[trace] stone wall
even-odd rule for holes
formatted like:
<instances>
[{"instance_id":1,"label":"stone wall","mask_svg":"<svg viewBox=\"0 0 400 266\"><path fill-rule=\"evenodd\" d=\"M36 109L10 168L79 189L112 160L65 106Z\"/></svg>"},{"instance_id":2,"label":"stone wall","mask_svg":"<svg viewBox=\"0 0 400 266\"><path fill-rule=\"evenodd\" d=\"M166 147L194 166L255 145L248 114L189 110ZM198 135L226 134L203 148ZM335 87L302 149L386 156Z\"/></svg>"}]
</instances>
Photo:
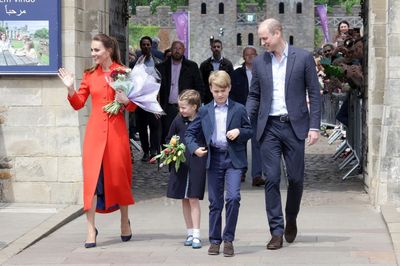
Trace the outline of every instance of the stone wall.
<instances>
[{"instance_id":1,"label":"stone wall","mask_svg":"<svg viewBox=\"0 0 400 266\"><path fill-rule=\"evenodd\" d=\"M368 170L365 174L372 201L378 205L384 204L389 202L400 206L400 180L399 176L400 168L400 95L398 92L400 85L400 30L398 27L400 20L400 5L399 1L390 0L388 1L369 1L370 10L369 15L369 54L368 58L369 62L368 89L368 134L369 138L368 143Z\"/></svg>"},{"instance_id":2,"label":"stone wall","mask_svg":"<svg viewBox=\"0 0 400 266\"><path fill-rule=\"evenodd\" d=\"M279 5L281 1L267 0L266 9L267 18L276 18L282 23L284 28L283 33L285 38L288 42L291 35L293 38L293 45L312 51L314 50L314 26L315 22L314 15L314 1L284 1L284 13L280 14L279 11ZM302 13L297 14L296 9L297 2L302 4Z\"/></svg>"},{"instance_id":3,"label":"stone wall","mask_svg":"<svg viewBox=\"0 0 400 266\"><path fill-rule=\"evenodd\" d=\"M0 161L2 177L0 181L0 200L6 202L68 203L78 203L82 201L82 141L88 113L87 107L77 113L70 107L66 98L67 91L57 76L31 76L0 76L0 122ZM80 1L72 0L63 0L62 5L62 65L76 74L76 86L78 86L84 69L92 64L90 53L90 44L92 36L99 32L108 32L108 10L107 1L87 0Z\"/></svg>"},{"instance_id":4,"label":"stone wall","mask_svg":"<svg viewBox=\"0 0 400 266\"><path fill-rule=\"evenodd\" d=\"M223 44L223 55L234 63L236 55L236 31L235 27L237 10L236 1L219 1L207 0L205 1L189 1L189 9L191 12L190 16L191 26L190 31L191 55L191 59L195 61L199 64L207 58L211 56L210 43L210 36L212 36L216 39L220 39ZM205 3L207 7L207 14L201 14L201 3ZM219 14L219 4L224 3L224 14Z\"/></svg>"},{"instance_id":5,"label":"stone wall","mask_svg":"<svg viewBox=\"0 0 400 266\"><path fill-rule=\"evenodd\" d=\"M257 34L257 24L269 17L279 18L283 23L285 28L284 33L285 37L288 41L291 35L294 39L294 45L304 48L310 51L314 49L314 27L315 23L314 8L313 1L281 1L285 3L285 14L279 14L279 1L271 1L267 0L261 9L256 3L248 3L244 6L244 10L239 10L234 1L229 1L229 3L222 1L189 1L189 6L179 7L178 10L186 10L190 12L191 50L191 59L195 61L199 64L206 58L211 55L208 43L210 35L211 35L224 41L224 53L236 66L242 62L242 50L249 44L248 39L249 34L253 34L254 45L260 54L264 50L259 44L259 40ZM170 44L176 37L175 26L170 16L173 12L169 6L161 6L157 7L155 14L151 14L149 6L136 6L136 15L131 17L131 23L138 25L156 25L160 27L160 32L159 37L161 41L159 47L162 51L170 46ZM351 14L347 14L344 8L336 5L333 9L334 18L330 13L329 26L330 36L332 40L336 33L337 25L341 19L349 20L352 28L362 20L359 18L360 6L354 6ZM219 2L224 3L224 14L217 14ZM302 3L302 14L296 14L296 6L297 2ZM255 15L256 18L254 22L245 21L248 14ZM201 14L201 4L205 2L207 9L207 14ZM241 34L242 40L242 45L237 45L237 34ZM224 35L220 36L219 29L224 28Z\"/></svg>"}]
</instances>

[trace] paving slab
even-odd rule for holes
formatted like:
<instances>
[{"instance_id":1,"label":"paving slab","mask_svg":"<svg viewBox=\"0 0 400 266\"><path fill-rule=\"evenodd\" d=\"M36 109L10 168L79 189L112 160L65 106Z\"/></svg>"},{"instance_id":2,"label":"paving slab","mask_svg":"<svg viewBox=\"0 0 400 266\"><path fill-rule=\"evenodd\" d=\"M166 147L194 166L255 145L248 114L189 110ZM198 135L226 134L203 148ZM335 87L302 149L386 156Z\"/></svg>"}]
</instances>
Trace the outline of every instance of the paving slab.
<instances>
[{"instance_id":1,"label":"paving slab","mask_svg":"<svg viewBox=\"0 0 400 266\"><path fill-rule=\"evenodd\" d=\"M135 157L133 181L133 190L137 203L129 208L134 239L123 244L120 239L120 217L118 212L96 216L96 225L99 231L96 248L84 249L86 222L84 216L78 217L16 255L9 257L4 261L4 265L190 265L397 265L397 257L388 228L379 210L371 206L362 181L357 175L343 182L340 177L343 173L336 168L340 162L331 159L336 145L328 145L323 138L320 144L307 148L306 161L305 188L300 214L298 218L299 233L295 242L291 244L285 242L282 249L274 251L266 250L265 246L270 237L265 212L264 189L251 187L251 178L247 175L246 182L242 184L242 197L235 243L235 257L207 256L208 204L206 199L201 202L201 230L204 248L197 250L182 245L185 235L185 230L180 201L167 199L165 195L168 173L165 168L158 170L156 166L140 162L141 155L136 152ZM286 199L285 180L282 181L282 198ZM390 228L397 232L398 225L393 224ZM397 221L391 211L391 221Z\"/></svg>"}]
</instances>

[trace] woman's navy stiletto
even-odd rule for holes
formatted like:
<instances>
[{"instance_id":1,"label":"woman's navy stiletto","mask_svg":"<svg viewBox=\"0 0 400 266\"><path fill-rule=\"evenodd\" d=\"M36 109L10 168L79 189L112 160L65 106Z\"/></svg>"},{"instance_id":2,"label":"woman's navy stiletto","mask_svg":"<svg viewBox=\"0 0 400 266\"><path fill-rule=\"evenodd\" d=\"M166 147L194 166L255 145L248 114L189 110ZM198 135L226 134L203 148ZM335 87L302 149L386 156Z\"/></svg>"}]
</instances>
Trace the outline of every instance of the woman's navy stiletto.
<instances>
[{"instance_id":1,"label":"woman's navy stiletto","mask_svg":"<svg viewBox=\"0 0 400 266\"><path fill-rule=\"evenodd\" d=\"M126 235L126 236L121 235L121 238L122 242L126 242L130 240L132 237L132 232L130 235ZM129 225L130 227L130 220L128 220Z\"/></svg>"},{"instance_id":2,"label":"woman's navy stiletto","mask_svg":"<svg viewBox=\"0 0 400 266\"><path fill-rule=\"evenodd\" d=\"M85 248L91 248L96 247L96 241L98 233L97 227L95 230L96 234L95 238L95 242L89 243L85 243Z\"/></svg>"}]
</instances>

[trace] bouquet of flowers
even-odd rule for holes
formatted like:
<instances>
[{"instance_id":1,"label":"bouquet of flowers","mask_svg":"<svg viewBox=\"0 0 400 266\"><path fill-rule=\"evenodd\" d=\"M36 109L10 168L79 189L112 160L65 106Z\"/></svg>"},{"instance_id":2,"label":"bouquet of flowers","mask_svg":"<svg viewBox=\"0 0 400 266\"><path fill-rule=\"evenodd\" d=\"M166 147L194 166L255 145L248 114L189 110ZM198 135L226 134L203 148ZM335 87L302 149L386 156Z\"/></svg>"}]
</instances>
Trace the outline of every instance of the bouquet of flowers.
<instances>
[{"instance_id":1,"label":"bouquet of flowers","mask_svg":"<svg viewBox=\"0 0 400 266\"><path fill-rule=\"evenodd\" d=\"M175 163L175 167L176 171L178 171L181 163L186 161L185 154L184 156L185 150L186 148L184 144L179 142L180 137L176 135L174 135L168 144L164 144L165 148L165 149L161 151L161 153L152 158L150 162L154 162L159 159L162 160L160 167L167 165L171 163Z\"/></svg>"},{"instance_id":2,"label":"bouquet of flowers","mask_svg":"<svg viewBox=\"0 0 400 266\"><path fill-rule=\"evenodd\" d=\"M111 72L109 77L107 76L106 75L106 80L114 90L119 90L117 89L124 91L128 96L128 94L132 88L132 83L129 77L131 70L130 68L126 68L118 67ZM117 114L120 110L122 106L123 105L115 100L110 103L104 106L103 105L103 110L109 114L109 116Z\"/></svg>"},{"instance_id":3,"label":"bouquet of flowers","mask_svg":"<svg viewBox=\"0 0 400 266\"><path fill-rule=\"evenodd\" d=\"M155 69L146 67L143 61L140 58L133 69L119 67L119 68L114 69L106 79L110 86L115 90L123 90L127 96L129 100L136 104L144 110L156 114L161 115L165 114L158 102L157 97L160 87L160 74ZM114 100L114 101L104 106L103 110L111 115L116 115L120 110L123 104L121 104Z\"/></svg>"},{"instance_id":4,"label":"bouquet of flowers","mask_svg":"<svg viewBox=\"0 0 400 266\"><path fill-rule=\"evenodd\" d=\"M144 57L142 58L140 57L132 70L129 75L129 77L132 82L133 89L127 94L128 98L136 104L145 111L160 115L164 115L165 113L157 101L157 97L159 92L161 80L161 76L159 72L153 67L147 67L144 63Z\"/></svg>"}]
</instances>

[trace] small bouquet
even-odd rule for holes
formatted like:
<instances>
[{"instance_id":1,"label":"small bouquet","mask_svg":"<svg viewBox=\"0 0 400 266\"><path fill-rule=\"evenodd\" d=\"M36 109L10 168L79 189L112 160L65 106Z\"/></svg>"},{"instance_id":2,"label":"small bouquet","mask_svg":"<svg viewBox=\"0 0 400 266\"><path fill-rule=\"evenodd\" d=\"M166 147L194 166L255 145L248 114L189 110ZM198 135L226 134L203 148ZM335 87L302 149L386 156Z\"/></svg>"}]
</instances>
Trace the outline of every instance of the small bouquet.
<instances>
[{"instance_id":1,"label":"small bouquet","mask_svg":"<svg viewBox=\"0 0 400 266\"><path fill-rule=\"evenodd\" d=\"M154 162L159 159L162 160L160 167L175 162L175 167L176 171L178 171L181 163L186 161L185 154L184 156L185 150L186 148L184 144L179 142L180 137L176 135L174 135L171 139L169 143L170 144L164 144L165 148L165 149L161 151L161 153L157 155L150 160L150 162Z\"/></svg>"},{"instance_id":2,"label":"small bouquet","mask_svg":"<svg viewBox=\"0 0 400 266\"><path fill-rule=\"evenodd\" d=\"M113 70L110 74L110 77L106 76L106 80L109 84L114 90L120 90L124 91L126 95L128 95L132 89L132 82L129 78L129 73L130 75L131 70L130 68L126 68L118 67ZM115 100L110 103L104 106L103 105L103 109L107 114L108 112L109 116L118 114L122 106L123 105Z\"/></svg>"}]
</instances>

